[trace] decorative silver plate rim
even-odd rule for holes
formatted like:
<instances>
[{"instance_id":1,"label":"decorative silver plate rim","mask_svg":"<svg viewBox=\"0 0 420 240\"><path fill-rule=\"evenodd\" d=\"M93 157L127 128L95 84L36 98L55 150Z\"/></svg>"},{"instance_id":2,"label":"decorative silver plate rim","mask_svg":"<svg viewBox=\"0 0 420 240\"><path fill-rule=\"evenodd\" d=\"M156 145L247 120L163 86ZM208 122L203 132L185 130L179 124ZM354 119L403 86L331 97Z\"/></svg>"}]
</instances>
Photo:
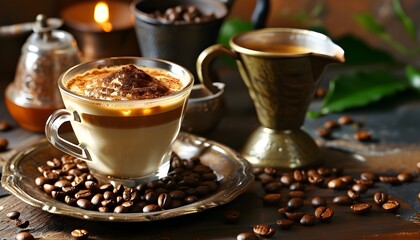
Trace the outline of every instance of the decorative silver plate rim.
<instances>
[{"instance_id":1,"label":"decorative silver plate rim","mask_svg":"<svg viewBox=\"0 0 420 240\"><path fill-rule=\"evenodd\" d=\"M40 163L33 163L31 158L38 154L42 154L53 157L63 153L54 148L49 142L44 139L26 148L19 152L8 161L3 168L3 172L1 180L2 186L20 199L28 204L53 214L62 215L93 221L138 222L146 222L160 220L196 213L228 203L232 201L249 188L254 180L251 164L238 153L230 148L217 142L205 139L189 133L181 132L172 147L175 152L185 158L200 154L200 159L204 159L203 163L213 168L220 182L220 187L218 191L213 194L194 203L171 209L148 213L103 213L96 211L86 210L63 203L56 200L49 196L35 185L35 177L27 176L27 173L34 174L37 172L35 165ZM44 162L50 159L37 159L37 161ZM26 169L22 167L28 165ZM28 168L34 168L29 171Z\"/></svg>"}]
</instances>

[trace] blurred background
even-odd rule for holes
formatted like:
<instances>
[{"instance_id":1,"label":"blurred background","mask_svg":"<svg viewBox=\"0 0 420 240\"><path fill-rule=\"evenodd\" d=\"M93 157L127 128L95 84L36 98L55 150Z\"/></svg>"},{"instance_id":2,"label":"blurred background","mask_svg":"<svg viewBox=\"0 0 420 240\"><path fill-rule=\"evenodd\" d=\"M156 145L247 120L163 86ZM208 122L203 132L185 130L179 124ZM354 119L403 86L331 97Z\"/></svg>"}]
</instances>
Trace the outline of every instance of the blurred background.
<instances>
[{"instance_id":1,"label":"blurred background","mask_svg":"<svg viewBox=\"0 0 420 240\"><path fill-rule=\"evenodd\" d=\"M364 40L370 45L389 51L398 58L400 54L379 38L366 30L357 23L354 18L354 14L366 12L372 14L376 20L385 26L388 31L406 46L418 46L418 42L411 39L405 34L400 34L403 30L393 14L390 0L354 0L350 1L318 0L270 0L271 7L266 22L266 27L286 27L309 28L313 29L322 26L333 39L348 34L352 34ZM13 1L5 0L0 0L0 26L16 24L35 20L37 14L42 13L49 17L63 17L63 13L74 5L83 2L92 3L98 1L88 0L17 0ZM15 69L22 46L28 37L30 33L7 36L0 36L0 81L9 81L13 79ZM246 21L250 20L257 0L237 0L232 7L227 19L240 19ZM110 50L107 54L116 55L140 55L134 34L130 33L124 43L115 47L114 51ZM401 5L414 23L420 23L420 16L418 12L420 8L420 1L414 0L401 0ZM80 15L87 16L94 15L90 12L79 12ZM129 4L132 0L118 0L120 2ZM417 58L413 57L412 61L417 62ZM109 14L112 14L112 7Z\"/></svg>"}]
</instances>

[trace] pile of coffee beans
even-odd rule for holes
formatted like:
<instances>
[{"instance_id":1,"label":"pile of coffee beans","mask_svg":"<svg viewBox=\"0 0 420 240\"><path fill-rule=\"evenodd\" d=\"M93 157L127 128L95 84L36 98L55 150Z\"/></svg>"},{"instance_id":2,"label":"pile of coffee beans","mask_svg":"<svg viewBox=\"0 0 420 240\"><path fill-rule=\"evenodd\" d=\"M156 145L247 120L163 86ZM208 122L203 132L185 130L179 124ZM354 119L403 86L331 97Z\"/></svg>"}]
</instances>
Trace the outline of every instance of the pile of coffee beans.
<instances>
[{"instance_id":1,"label":"pile of coffee beans","mask_svg":"<svg viewBox=\"0 0 420 240\"><path fill-rule=\"evenodd\" d=\"M121 184L113 185L109 183L100 183L90 172L85 162L68 155L64 155L60 159L56 158L49 160L43 165L38 167L40 174L35 180L35 184L46 193L57 200L82 209L103 212L126 213L132 212L145 213L170 209L193 203L216 192L219 188L219 182L216 175L212 169L205 165L201 164L199 157L194 157L190 159L182 159L174 153L171 158L171 165L169 174L164 178L137 185L136 187L126 186Z\"/></svg>"},{"instance_id":2,"label":"pile of coffee beans","mask_svg":"<svg viewBox=\"0 0 420 240\"><path fill-rule=\"evenodd\" d=\"M198 23L207 22L212 20L216 18L215 14L213 13L207 15L201 12L197 7L193 6L189 6L177 5L179 6L172 7L161 11L159 10L153 12L149 14L149 16L158 20L163 23L173 24L190 23Z\"/></svg>"},{"instance_id":3,"label":"pile of coffee beans","mask_svg":"<svg viewBox=\"0 0 420 240\"><path fill-rule=\"evenodd\" d=\"M260 181L264 191L262 198L263 203L268 206L276 208L280 218L272 223L261 223L254 226L252 231L239 233L236 240L245 240L252 239L269 238L275 235L277 225L280 229L287 230L298 224L304 226L310 226L331 221L335 215L334 206L348 206L350 212L356 215L365 215L372 211L373 205L377 205L385 212L395 213L400 209L400 204L397 200L393 199L385 192L379 191L368 197L364 196L376 183L391 184L402 184L412 181L415 177L412 173L404 172L392 175L379 175L373 172L362 172L359 176L355 177L345 174L342 168L332 168L320 167L314 169L283 171L272 168L254 168L254 173L256 180ZM310 199L305 189L310 188L331 190L334 195L328 194L329 197L313 196Z\"/></svg>"},{"instance_id":4,"label":"pile of coffee beans","mask_svg":"<svg viewBox=\"0 0 420 240\"><path fill-rule=\"evenodd\" d=\"M337 120L328 120L324 122L323 127L316 130L317 135L323 138L328 140L333 138L333 132L336 131L345 125L352 125L355 129L353 136L354 139L361 142L367 142L371 140L372 140L372 135L371 131L364 129L362 129L363 123L359 122L355 122L351 116L347 115L342 115L344 116L340 116Z\"/></svg>"}]
</instances>

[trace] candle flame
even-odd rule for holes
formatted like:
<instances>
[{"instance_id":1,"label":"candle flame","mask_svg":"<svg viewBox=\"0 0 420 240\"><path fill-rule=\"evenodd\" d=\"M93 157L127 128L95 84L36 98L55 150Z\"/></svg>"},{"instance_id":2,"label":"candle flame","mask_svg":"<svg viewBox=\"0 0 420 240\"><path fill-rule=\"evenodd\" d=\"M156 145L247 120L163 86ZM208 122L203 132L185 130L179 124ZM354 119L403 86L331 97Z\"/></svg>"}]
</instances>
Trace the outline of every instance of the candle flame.
<instances>
[{"instance_id":1,"label":"candle flame","mask_svg":"<svg viewBox=\"0 0 420 240\"><path fill-rule=\"evenodd\" d=\"M108 5L104 2L98 2L95 7L94 14L94 19L101 27L105 32L110 32L112 29L112 25L109 21L109 10Z\"/></svg>"}]
</instances>

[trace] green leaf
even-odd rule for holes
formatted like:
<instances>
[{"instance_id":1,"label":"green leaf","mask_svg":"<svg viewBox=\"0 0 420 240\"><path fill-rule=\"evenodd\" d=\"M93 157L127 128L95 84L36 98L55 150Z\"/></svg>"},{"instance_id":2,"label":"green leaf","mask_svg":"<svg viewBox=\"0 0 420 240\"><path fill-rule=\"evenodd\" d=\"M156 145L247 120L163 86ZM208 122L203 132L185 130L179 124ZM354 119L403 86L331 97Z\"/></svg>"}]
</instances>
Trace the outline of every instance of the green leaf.
<instances>
[{"instance_id":1,"label":"green leaf","mask_svg":"<svg viewBox=\"0 0 420 240\"><path fill-rule=\"evenodd\" d=\"M358 13L360 14L356 14L355 17L356 21L367 30L378 35L386 34L386 32L385 28L378 23L373 17L371 14L367 13Z\"/></svg>"},{"instance_id":2,"label":"green leaf","mask_svg":"<svg viewBox=\"0 0 420 240\"><path fill-rule=\"evenodd\" d=\"M361 39L351 35L346 35L334 41L344 49L346 61L345 64L363 65L367 64L386 63L394 63L395 61L391 54L383 50L376 48L371 47L367 45L365 41L361 40Z\"/></svg>"},{"instance_id":3,"label":"green leaf","mask_svg":"<svg viewBox=\"0 0 420 240\"><path fill-rule=\"evenodd\" d=\"M399 21L402 23L406 30L408 34L412 39L416 39L416 29L415 25L412 21L406 14L401 5L399 0L393 0L392 3L392 7Z\"/></svg>"},{"instance_id":4,"label":"green leaf","mask_svg":"<svg viewBox=\"0 0 420 240\"><path fill-rule=\"evenodd\" d=\"M323 106L321 110L322 115L332 112L340 112L352 108L364 106L377 101L387 96L392 95L399 91L406 90L409 86L409 82L383 71L376 71L374 72L354 72L350 74L339 76L331 80L330 83L329 90L323 101Z\"/></svg>"},{"instance_id":5,"label":"green leaf","mask_svg":"<svg viewBox=\"0 0 420 240\"><path fill-rule=\"evenodd\" d=\"M406 68L406 75L411 87L417 90L418 91L420 91L420 69L413 67L415 66L408 65Z\"/></svg>"}]
</instances>

